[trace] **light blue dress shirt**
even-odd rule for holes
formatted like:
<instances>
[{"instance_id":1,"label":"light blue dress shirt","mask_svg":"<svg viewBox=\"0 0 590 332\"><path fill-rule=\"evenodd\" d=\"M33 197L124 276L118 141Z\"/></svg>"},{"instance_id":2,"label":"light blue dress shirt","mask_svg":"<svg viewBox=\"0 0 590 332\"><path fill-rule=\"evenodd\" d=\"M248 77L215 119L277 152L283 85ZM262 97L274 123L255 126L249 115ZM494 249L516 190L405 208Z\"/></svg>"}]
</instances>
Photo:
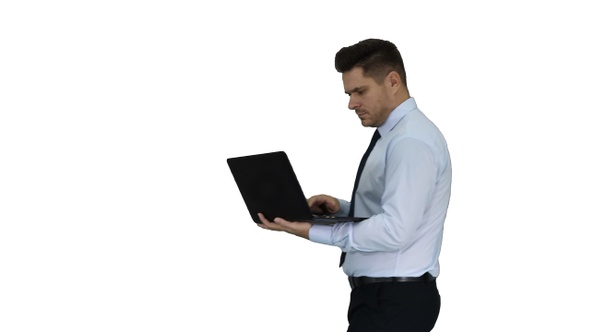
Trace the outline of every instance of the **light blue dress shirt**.
<instances>
[{"instance_id":1,"label":"light blue dress shirt","mask_svg":"<svg viewBox=\"0 0 590 332\"><path fill-rule=\"evenodd\" d=\"M418 109L414 98L409 98L392 111L385 123L378 128L381 135L367 161L356 192L355 217L370 217L359 223L343 223L329 226L323 225L313 225L309 232L310 241L339 247L348 254L342 268L348 276L388 277L397 276L419 276L429 271L435 277L439 275L439 256L442 244L443 228L451 193L451 162L446 142L439 129ZM344 216L348 214L350 203L340 199L341 209L338 215Z\"/></svg>"}]
</instances>

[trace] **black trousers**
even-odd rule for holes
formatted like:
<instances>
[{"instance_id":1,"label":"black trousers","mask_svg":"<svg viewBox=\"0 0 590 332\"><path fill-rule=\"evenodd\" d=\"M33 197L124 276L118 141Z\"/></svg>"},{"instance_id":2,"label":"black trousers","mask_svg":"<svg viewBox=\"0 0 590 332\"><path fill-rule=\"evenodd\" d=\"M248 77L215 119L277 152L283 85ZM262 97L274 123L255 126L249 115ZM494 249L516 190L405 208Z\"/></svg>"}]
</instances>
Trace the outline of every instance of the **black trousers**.
<instances>
[{"instance_id":1,"label":"black trousers","mask_svg":"<svg viewBox=\"0 0 590 332\"><path fill-rule=\"evenodd\" d=\"M377 283L360 286L352 290L348 315L349 325L348 332L426 332L431 331L437 320L440 310L440 296L436 285L436 281L428 282L382 283Z\"/></svg>"}]
</instances>

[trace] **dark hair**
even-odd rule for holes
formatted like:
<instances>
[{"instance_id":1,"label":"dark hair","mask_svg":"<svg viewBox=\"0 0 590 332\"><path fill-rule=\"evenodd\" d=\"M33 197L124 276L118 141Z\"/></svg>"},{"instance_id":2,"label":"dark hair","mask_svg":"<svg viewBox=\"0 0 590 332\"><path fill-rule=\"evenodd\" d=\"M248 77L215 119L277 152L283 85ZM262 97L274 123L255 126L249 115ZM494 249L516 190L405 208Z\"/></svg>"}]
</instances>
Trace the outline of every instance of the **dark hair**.
<instances>
[{"instance_id":1,"label":"dark hair","mask_svg":"<svg viewBox=\"0 0 590 332\"><path fill-rule=\"evenodd\" d=\"M377 39L368 39L359 42L351 46L344 47L338 51L335 57L335 64L336 70L340 73L346 72L356 67L362 68L365 75L370 77L380 83L392 71L396 71L400 76L403 85L407 87L405 68L403 62L401 55L396 46L392 43L388 41Z\"/></svg>"}]
</instances>

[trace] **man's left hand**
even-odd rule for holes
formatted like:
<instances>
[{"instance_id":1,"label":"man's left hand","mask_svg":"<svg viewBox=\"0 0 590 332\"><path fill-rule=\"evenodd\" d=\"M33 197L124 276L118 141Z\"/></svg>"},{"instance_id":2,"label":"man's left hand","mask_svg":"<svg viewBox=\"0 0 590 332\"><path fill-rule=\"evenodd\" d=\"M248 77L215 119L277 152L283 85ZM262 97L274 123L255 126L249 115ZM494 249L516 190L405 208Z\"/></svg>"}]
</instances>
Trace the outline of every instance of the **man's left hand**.
<instances>
[{"instance_id":1,"label":"man's left hand","mask_svg":"<svg viewBox=\"0 0 590 332\"><path fill-rule=\"evenodd\" d=\"M257 213L262 223L257 225L264 229L276 231L283 231L309 240L309 230L311 227L311 223L307 222L297 221L288 221L284 219L280 218L275 218L272 222L265 218L265 216L261 213Z\"/></svg>"}]
</instances>

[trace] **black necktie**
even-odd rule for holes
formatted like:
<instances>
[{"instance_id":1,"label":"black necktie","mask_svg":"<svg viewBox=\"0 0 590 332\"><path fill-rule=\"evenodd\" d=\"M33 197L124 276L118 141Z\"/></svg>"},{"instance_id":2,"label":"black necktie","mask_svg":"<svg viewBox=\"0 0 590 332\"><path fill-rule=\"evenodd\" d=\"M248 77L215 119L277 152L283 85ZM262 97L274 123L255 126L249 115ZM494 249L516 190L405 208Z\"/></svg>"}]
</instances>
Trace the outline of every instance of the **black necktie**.
<instances>
[{"instance_id":1,"label":"black necktie","mask_svg":"<svg viewBox=\"0 0 590 332\"><path fill-rule=\"evenodd\" d=\"M379 139L381 137L378 131L379 130L375 130L374 134L368 147L366 151L361 160L357 173L353 189L352 195L349 212L349 217L354 217L355 197L360 178L367 160L370 154L376 143ZM340 266L342 266L346 256L346 252L342 252L340 259Z\"/></svg>"}]
</instances>

